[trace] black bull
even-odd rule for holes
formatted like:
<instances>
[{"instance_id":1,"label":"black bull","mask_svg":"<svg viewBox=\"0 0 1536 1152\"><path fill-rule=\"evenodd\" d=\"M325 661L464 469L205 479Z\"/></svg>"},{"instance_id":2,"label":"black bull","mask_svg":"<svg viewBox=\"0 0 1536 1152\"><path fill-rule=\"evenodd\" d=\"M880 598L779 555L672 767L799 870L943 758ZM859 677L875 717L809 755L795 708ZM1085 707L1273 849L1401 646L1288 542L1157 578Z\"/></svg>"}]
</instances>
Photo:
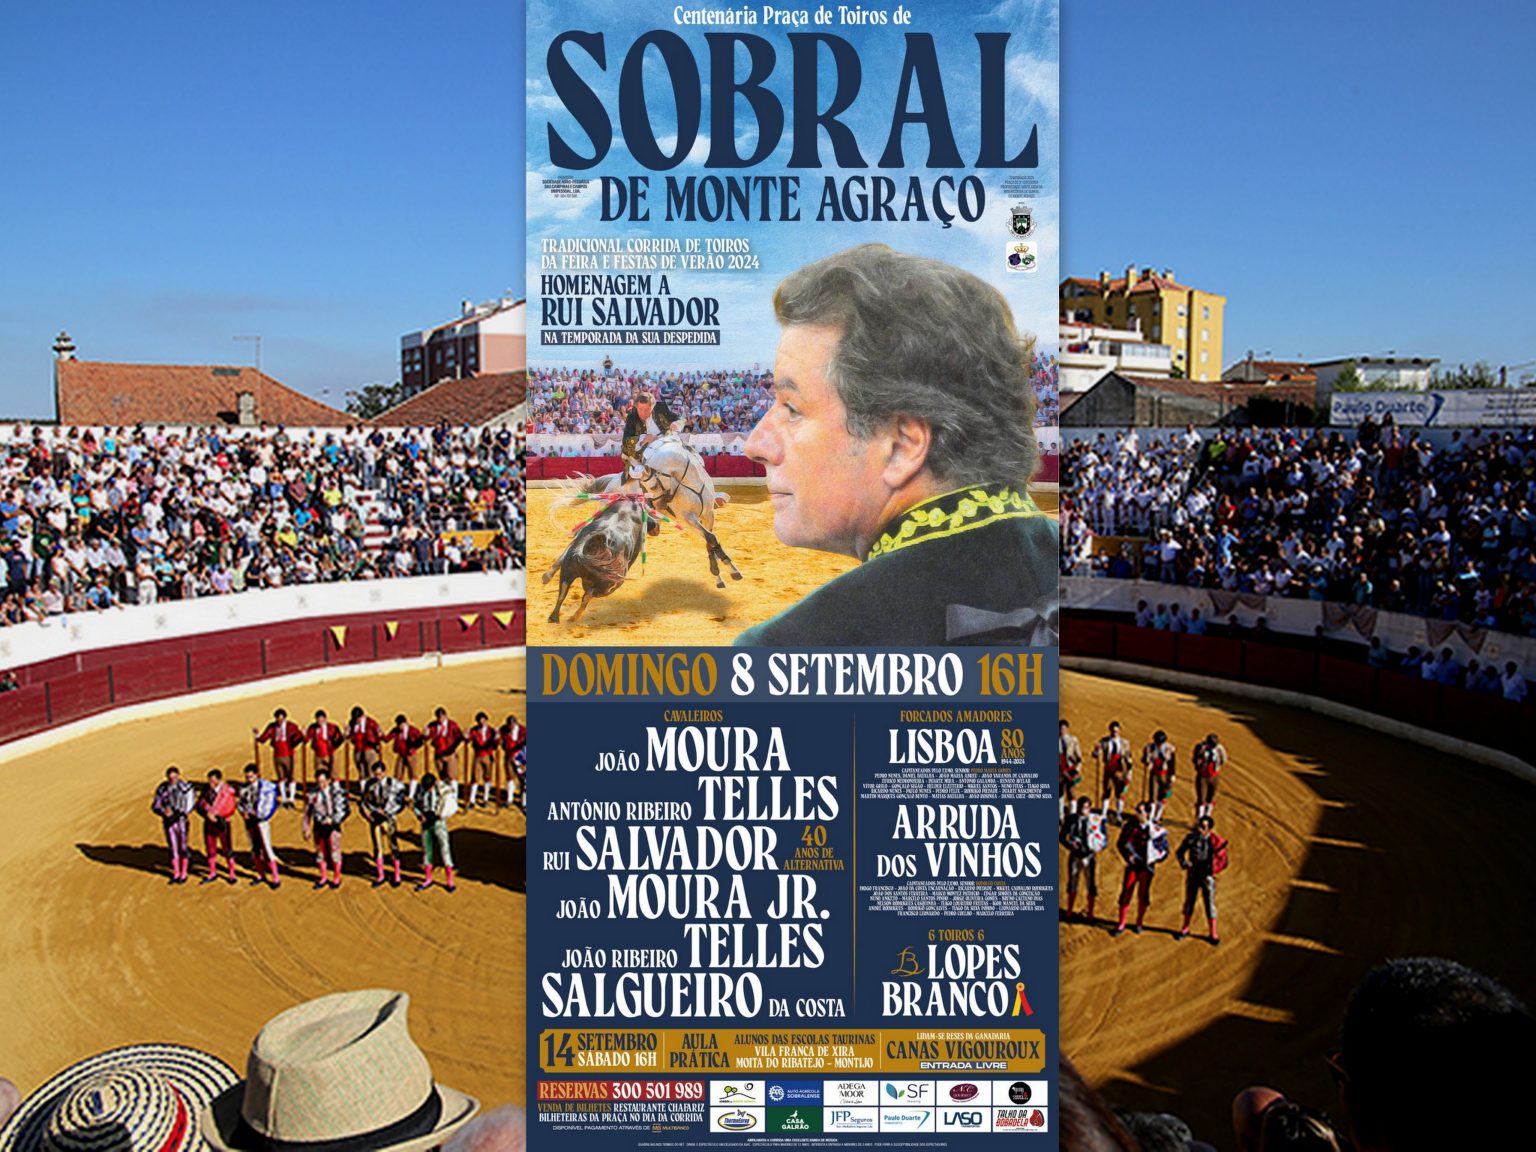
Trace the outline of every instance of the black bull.
<instances>
[{"instance_id":1,"label":"black bull","mask_svg":"<svg viewBox=\"0 0 1536 1152\"><path fill-rule=\"evenodd\" d=\"M561 608L574 582L581 579L584 594L571 622L578 622L593 599L609 595L622 585L630 568L641 553L646 536L647 502L643 496L626 496L611 500L590 520L579 528L570 544L541 579L545 584L559 572L560 582L556 603L548 621L559 624Z\"/></svg>"}]
</instances>

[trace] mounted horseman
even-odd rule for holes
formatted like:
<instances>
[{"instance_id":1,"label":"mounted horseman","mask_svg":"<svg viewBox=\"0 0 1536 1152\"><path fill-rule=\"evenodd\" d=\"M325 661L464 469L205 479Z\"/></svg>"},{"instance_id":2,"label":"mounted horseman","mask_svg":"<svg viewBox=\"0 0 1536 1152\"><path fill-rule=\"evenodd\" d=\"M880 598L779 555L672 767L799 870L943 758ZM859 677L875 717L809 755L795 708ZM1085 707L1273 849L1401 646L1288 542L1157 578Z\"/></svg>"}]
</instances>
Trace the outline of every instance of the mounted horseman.
<instances>
[{"instance_id":1,"label":"mounted horseman","mask_svg":"<svg viewBox=\"0 0 1536 1152\"><path fill-rule=\"evenodd\" d=\"M718 493L701 457L681 434L687 421L648 391L638 391L625 422L621 454L627 465L623 474L608 476L589 490L595 492L643 491L654 512L698 533L704 541L706 554L717 588L725 588L721 562L736 581L743 577L714 534L715 507L726 499ZM660 521L655 515L647 521L646 530L652 537L660 533Z\"/></svg>"},{"instance_id":2,"label":"mounted horseman","mask_svg":"<svg viewBox=\"0 0 1536 1152\"><path fill-rule=\"evenodd\" d=\"M643 458L644 450L658 438L671 432L683 432L686 426L686 419L673 412L663 399L659 400L648 391L642 390L636 392L633 403L626 416L620 453L627 465L626 475L630 479L640 479L646 469ZM659 522L652 520L647 528L652 536L660 532ZM666 513L668 497L664 496L656 502L658 509Z\"/></svg>"}]
</instances>

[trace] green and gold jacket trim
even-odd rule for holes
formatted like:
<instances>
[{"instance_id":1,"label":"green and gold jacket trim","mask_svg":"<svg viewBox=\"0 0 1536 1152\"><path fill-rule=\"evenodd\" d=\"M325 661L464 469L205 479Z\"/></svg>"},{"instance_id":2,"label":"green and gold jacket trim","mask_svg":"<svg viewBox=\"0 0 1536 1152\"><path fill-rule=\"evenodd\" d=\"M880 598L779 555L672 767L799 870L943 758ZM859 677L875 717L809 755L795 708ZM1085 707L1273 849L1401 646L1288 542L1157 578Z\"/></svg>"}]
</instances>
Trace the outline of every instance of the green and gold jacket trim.
<instances>
[{"instance_id":1,"label":"green and gold jacket trim","mask_svg":"<svg viewBox=\"0 0 1536 1152\"><path fill-rule=\"evenodd\" d=\"M914 545L953 536L1005 520L1029 518L1044 515L1027 493L1010 486L991 487L971 486L934 496L911 507L884 532L869 551L867 561Z\"/></svg>"}]
</instances>

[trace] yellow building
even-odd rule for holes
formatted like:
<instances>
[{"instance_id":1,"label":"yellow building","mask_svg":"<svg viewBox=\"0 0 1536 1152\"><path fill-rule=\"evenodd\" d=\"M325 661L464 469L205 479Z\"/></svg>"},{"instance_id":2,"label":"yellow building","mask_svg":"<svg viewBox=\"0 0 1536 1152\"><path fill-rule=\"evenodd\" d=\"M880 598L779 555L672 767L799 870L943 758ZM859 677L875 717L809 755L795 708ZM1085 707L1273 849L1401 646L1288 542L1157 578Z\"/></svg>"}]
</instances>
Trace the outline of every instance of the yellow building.
<instances>
[{"instance_id":1,"label":"yellow building","mask_svg":"<svg viewBox=\"0 0 1536 1152\"><path fill-rule=\"evenodd\" d=\"M1222 351L1225 297L1178 284L1171 270L1138 269L1129 265L1123 278L1113 279L1104 271L1095 279L1069 277L1060 284L1060 310L1063 321L1139 330L1150 342L1171 347L1174 373L1196 381L1220 380L1223 366Z\"/></svg>"}]
</instances>

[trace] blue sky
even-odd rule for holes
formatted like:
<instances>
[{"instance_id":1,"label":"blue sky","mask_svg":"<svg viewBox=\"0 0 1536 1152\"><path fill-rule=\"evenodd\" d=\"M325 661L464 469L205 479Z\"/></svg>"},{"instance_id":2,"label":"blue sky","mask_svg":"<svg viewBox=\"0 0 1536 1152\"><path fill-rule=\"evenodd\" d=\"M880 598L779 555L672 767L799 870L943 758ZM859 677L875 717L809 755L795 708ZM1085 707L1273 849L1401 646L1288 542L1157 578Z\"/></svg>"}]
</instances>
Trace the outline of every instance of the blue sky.
<instances>
[{"instance_id":1,"label":"blue sky","mask_svg":"<svg viewBox=\"0 0 1536 1152\"><path fill-rule=\"evenodd\" d=\"M0 415L49 415L49 343L66 326L88 359L250 363L253 349L234 335L263 335L263 366L276 377L340 406L345 389L396 377L400 334L453 316L460 300L523 290L522 7L504 2L456 12L415 2L344 0L44 4L25 0L8 5L0 59ZM1151 264L1229 297L1225 359L1255 352L1312 357L1389 351L1505 363L1536 359L1536 327L1519 286L1536 253L1529 201L1536 177L1528 110L1536 105L1536 76L1525 57L1536 36L1536 16L1515 0L1487 0L1475 6L1310 0L1274 5L1185 0L1066 0L1061 20L1062 271L1078 275ZM602 11L604 27L643 7L631 2Z\"/></svg>"},{"instance_id":2,"label":"blue sky","mask_svg":"<svg viewBox=\"0 0 1536 1152\"><path fill-rule=\"evenodd\" d=\"M49 344L67 327L85 359L250 365L255 348L235 335L261 335L263 368L276 377L340 408L344 391L370 381L397 379L399 335L455 316L462 298L488 299L522 286L521 7L506 3L454 8L395 0L237 0L53 5L23 0L7 5L0 54L0 389L0 415L52 415Z\"/></svg>"},{"instance_id":3,"label":"blue sky","mask_svg":"<svg viewBox=\"0 0 1536 1152\"><path fill-rule=\"evenodd\" d=\"M720 300L719 348L542 347L530 331L530 364L595 364L608 354L623 365L725 367L772 364L778 335L771 304L774 288L790 271L829 252L871 241L968 267L991 280L1008 298L1021 329L1056 343L1058 226L1057 33L1054 4L1025 0L972 4L973 18L956 19L956 5L923 0L909 4L915 19L909 24L862 25L834 22L810 28L850 40L859 53L861 77L857 98L840 119L853 133L868 169L838 169L826 139L819 146L823 168L790 169L792 91L788 29L770 25L693 27L674 23L673 7L625 6L598 22L582 23L579 9L562 8L529 21L531 56L528 81L530 169L527 187L530 325L541 313L540 244L549 237L725 237L748 240L761 266L753 271L682 272L669 278L673 296L704 296ZM985 208L974 222L955 218L947 229L936 219L827 223L820 206L827 179L888 177L896 182L895 204L902 209L915 180L925 203L940 191L939 178L961 179L967 172L926 166L928 139L924 129L908 126L902 137L904 169L877 167L891 129L907 31L931 34L940 67L948 115L962 163L972 165L978 155L980 61L975 32L1007 32L1005 154L1013 156L1037 130L1039 166L1026 172L1043 189L1038 195L1010 196L1003 190L1014 169L978 170ZM542 47L566 30L603 31L607 70L576 47L565 54L616 121L618 76L630 47L642 33L659 27L681 34L693 45L704 94L704 119L689 157L671 170L651 173L630 160L616 128L614 148L590 171L559 169L550 162L549 126L580 154L592 151L586 135L546 79ZM668 223L663 200L668 178L702 180L732 173L709 166L709 70L703 32L723 30L762 36L776 49L775 63L765 83L785 110L786 127L773 153L743 173L799 179L799 220ZM575 200L548 194L543 182L555 176L630 176L649 176L650 222L601 221L601 186L595 181ZM1038 260L1033 274L1007 271L1009 206L1015 202L1032 207ZM669 92L649 102L652 129L668 152L676 145L675 104ZM755 116L739 100L735 139L738 155L752 155L758 139ZM816 106L830 106L836 88L835 69L823 52ZM652 52L645 75L653 88L664 89L666 72Z\"/></svg>"},{"instance_id":4,"label":"blue sky","mask_svg":"<svg viewBox=\"0 0 1536 1152\"><path fill-rule=\"evenodd\" d=\"M1536 324L1522 286L1536 254L1536 145L1530 115L1536 104L1536 71L1529 62L1536 24L1531 5L1502 0L1471 4L1297 0L1285 3L1065 1L1062 22L1064 265L1073 275L1122 274L1127 265L1172 267L1182 282L1224 294L1228 300L1224 357L1229 365L1247 351L1307 359L1397 351L1459 363L1536 361Z\"/></svg>"}]
</instances>

